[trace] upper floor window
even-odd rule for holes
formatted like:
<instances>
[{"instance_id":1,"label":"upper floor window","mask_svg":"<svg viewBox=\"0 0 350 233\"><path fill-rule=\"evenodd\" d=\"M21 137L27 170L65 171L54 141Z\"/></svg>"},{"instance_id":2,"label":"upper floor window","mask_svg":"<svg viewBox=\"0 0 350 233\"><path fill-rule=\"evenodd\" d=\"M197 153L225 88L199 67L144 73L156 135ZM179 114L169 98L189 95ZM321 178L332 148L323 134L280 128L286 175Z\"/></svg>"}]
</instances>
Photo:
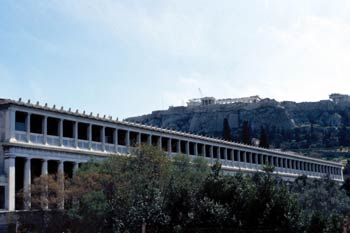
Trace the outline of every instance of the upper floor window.
<instances>
[{"instance_id":1,"label":"upper floor window","mask_svg":"<svg viewBox=\"0 0 350 233\"><path fill-rule=\"evenodd\" d=\"M89 139L88 136L89 125L85 123L80 123L79 121L78 126L78 139L81 140L87 140Z\"/></svg>"},{"instance_id":2,"label":"upper floor window","mask_svg":"<svg viewBox=\"0 0 350 233\"><path fill-rule=\"evenodd\" d=\"M30 131L31 133L35 133L42 134L43 132L43 116L38 115L34 114L33 113L30 117Z\"/></svg>"},{"instance_id":3,"label":"upper floor window","mask_svg":"<svg viewBox=\"0 0 350 233\"><path fill-rule=\"evenodd\" d=\"M63 120L63 137L69 138L73 138L74 136L74 131L73 133L74 126L74 122L69 120Z\"/></svg>"},{"instance_id":4,"label":"upper floor window","mask_svg":"<svg viewBox=\"0 0 350 233\"><path fill-rule=\"evenodd\" d=\"M115 129L107 127L105 129L105 143L113 144L114 142L114 133Z\"/></svg>"},{"instance_id":5,"label":"upper floor window","mask_svg":"<svg viewBox=\"0 0 350 233\"><path fill-rule=\"evenodd\" d=\"M59 122L60 120L56 118L48 117L47 120L47 134L53 136L59 136Z\"/></svg>"},{"instance_id":6,"label":"upper floor window","mask_svg":"<svg viewBox=\"0 0 350 233\"><path fill-rule=\"evenodd\" d=\"M93 125L92 126L92 141L98 142L102 142L101 138L101 134L102 128L101 126Z\"/></svg>"},{"instance_id":7,"label":"upper floor window","mask_svg":"<svg viewBox=\"0 0 350 233\"><path fill-rule=\"evenodd\" d=\"M27 113L23 112L20 112L16 111L15 118L15 130L18 131L26 131L26 123Z\"/></svg>"}]
</instances>

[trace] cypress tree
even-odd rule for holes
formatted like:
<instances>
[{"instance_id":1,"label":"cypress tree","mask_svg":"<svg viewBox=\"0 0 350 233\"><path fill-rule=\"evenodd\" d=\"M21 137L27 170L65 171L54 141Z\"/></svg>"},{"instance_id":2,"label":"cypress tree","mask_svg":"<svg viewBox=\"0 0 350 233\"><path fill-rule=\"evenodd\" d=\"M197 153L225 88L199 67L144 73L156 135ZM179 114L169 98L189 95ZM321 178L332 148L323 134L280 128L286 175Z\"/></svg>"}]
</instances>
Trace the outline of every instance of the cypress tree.
<instances>
[{"instance_id":1,"label":"cypress tree","mask_svg":"<svg viewBox=\"0 0 350 233\"><path fill-rule=\"evenodd\" d=\"M223 139L227 141L232 141L232 138L231 129L227 118L225 118L223 122Z\"/></svg>"},{"instance_id":2,"label":"cypress tree","mask_svg":"<svg viewBox=\"0 0 350 233\"><path fill-rule=\"evenodd\" d=\"M343 125L341 129L339 131L338 136L339 146L347 146L349 145L349 141L347 129L345 125Z\"/></svg>"},{"instance_id":3,"label":"cypress tree","mask_svg":"<svg viewBox=\"0 0 350 233\"><path fill-rule=\"evenodd\" d=\"M260 138L259 147L265 148L269 148L269 146L267 136L267 134L265 129L262 125L261 127Z\"/></svg>"},{"instance_id":4,"label":"cypress tree","mask_svg":"<svg viewBox=\"0 0 350 233\"><path fill-rule=\"evenodd\" d=\"M250 130L249 123L248 121L244 121L243 123L242 130L242 142L245 144L251 144L251 139Z\"/></svg>"}]
</instances>

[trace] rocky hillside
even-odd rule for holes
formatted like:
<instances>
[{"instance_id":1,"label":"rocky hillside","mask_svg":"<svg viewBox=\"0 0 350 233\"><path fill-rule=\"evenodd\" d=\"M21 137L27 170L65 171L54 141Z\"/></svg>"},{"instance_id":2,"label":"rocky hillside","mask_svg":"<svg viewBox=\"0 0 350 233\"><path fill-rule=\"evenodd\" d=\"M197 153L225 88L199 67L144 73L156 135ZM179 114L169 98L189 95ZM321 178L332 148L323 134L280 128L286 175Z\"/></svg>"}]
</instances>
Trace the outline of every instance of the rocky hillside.
<instances>
[{"instance_id":1,"label":"rocky hillside","mask_svg":"<svg viewBox=\"0 0 350 233\"><path fill-rule=\"evenodd\" d=\"M279 102L269 99L264 99L257 103L212 104L207 106L185 107L171 107L167 110L163 111L155 111L150 114L137 117L133 117L126 120L135 122L199 134L217 137L222 137L223 125L224 118L228 119L234 141L241 141L242 125L244 121L248 121L250 127L252 138L259 138L261 127L264 127L267 131L270 147L292 150L303 150L313 148L336 148L350 146L350 101L346 102L336 103L330 100L324 100L317 102L305 102L299 103L287 101Z\"/></svg>"}]
</instances>

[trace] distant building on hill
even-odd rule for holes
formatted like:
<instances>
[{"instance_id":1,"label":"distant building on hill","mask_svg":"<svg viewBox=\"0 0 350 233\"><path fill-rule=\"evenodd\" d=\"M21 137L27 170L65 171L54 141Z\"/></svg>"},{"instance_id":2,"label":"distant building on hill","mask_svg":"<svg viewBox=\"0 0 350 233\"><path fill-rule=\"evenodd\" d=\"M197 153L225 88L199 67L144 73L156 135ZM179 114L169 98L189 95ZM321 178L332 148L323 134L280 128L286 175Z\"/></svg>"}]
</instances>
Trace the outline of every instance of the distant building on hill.
<instances>
[{"instance_id":1,"label":"distant building on hill","mask_svg":"<svg viewBox=\"0 0 350 233\"><path fill-rule=\"evenodd\" d=\"M329 95L329 98L334 102L337 104L339 103L350 102L350 95L341 94L337 93L332 93L334 94Z\"/></svg>"}]
</instances>

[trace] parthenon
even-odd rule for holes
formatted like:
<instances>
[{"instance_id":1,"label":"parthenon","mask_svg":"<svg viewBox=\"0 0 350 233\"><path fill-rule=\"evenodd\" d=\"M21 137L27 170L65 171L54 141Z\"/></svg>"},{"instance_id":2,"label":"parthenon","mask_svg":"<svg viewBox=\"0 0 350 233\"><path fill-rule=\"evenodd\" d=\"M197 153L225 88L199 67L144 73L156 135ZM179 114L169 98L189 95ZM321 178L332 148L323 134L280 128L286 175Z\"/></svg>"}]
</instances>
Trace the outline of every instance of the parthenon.
<instances>
[{"instance_id":1,"label":"parthenon","mask_svg":"<svg viewBox=\"0 0 350 233\"><path fill-rule=\"evenodd\" d=\"M239 98L231 98L221 99L217 99L213 97L206 97L191 99L187 102L187 106L190 107L195 107L212 105L216 104L220 105L225 104L244 103L256 103L261 101L261 99L260 97L256 95L256 96L245 97Z\"/></svg>"},{"instance_id":2,"label":"parthenon","mask_svg":"<svg viewBox=\"0 0 350 233\"><path fill-rule=\"evenodd\" d=\"M294 179L299 176L305 175L311 178L320 178L328 175L331 179L343 182L342 167L341 163L308 157L301 155L236 143L219 139L123 121L115 120L109 117L83 113L76 111L67 110L37 103L18 101L7 99L0 99L0 209L10 211L29 208L16 199L16 193L21 189L28 190L34 178L42 175L60 172L72 178L75 171L82 163L86 163L91 157L102 159L113 154L120 155L129 153L135 147L142 144L147 144L157 146L170 156L180 153L193 158L200 156L207 160L211 164L218 160L221 162L224 172L233 173L240 171L246 173L262 171L264 165L269 164L275 167L274 173L286 179Z\"/></svg>"}]
</instances>

